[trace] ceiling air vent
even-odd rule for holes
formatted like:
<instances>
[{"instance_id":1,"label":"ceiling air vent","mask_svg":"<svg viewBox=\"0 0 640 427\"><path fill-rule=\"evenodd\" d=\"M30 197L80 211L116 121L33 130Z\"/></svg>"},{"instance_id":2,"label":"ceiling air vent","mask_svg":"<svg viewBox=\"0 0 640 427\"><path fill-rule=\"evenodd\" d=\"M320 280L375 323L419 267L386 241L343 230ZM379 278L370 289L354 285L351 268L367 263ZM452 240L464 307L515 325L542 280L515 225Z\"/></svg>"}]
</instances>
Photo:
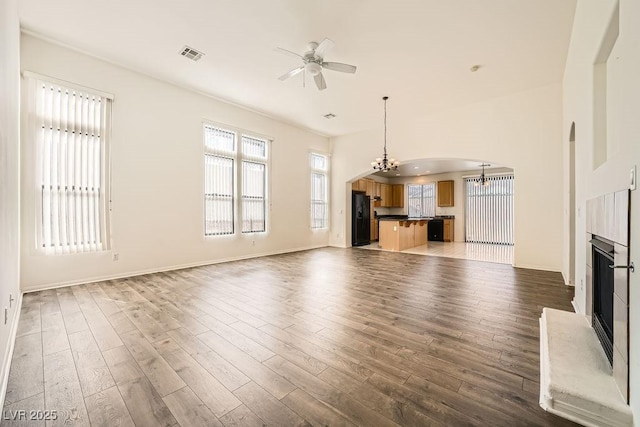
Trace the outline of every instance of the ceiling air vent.
<instances>
[{"instance_id":1,"label":"ceiling air vent","mask_svg":"<svg viewBox=\"0 0 640 427\"><path fill-rule=\"evenodd\" d=\"M180 52L181 55L185 57L194 61L198 61L204 54L204 53L198 51L188 46L184 46L184 47Z\"/></svg>"},{"instance_id":2,"label":"ceiling air vent","mask_svg":"<svg viewBox=\"0 0 640 427\"><path fill-rule=\"evenodd\" d=\"M336 117L336 115L332 113L329 113L323 116L324 117L327 119L330 119Z\"/></svg>"}]
</instances>

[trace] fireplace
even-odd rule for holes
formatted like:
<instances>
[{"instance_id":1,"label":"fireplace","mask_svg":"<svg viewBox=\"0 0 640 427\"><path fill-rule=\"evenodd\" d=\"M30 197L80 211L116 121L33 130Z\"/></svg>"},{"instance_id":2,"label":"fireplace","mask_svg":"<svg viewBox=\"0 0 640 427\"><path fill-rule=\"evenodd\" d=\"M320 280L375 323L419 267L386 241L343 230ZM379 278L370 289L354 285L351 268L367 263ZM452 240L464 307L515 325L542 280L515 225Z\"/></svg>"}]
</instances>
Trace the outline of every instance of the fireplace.
<instances>
[{"instance_id":1,"label":"fireplace","mask_svg":"<svg viewBox=\"0 0 640 427\"><path fill-rule=\"evenodd\" d=\"M634 270L629 258L630 202L630 190L623 190L613 193L609 193L587 201L586 218L586 266L584 312L588 317L597 338L596 345L600 344L608 360L602 360L610 365L619 391L627 402L629 397L629 326L628 318L629 296L629 275Z\"/></svg>"},{"instance_id":2,"label":"fireplace","mask_svg":"<svg viewBox=\"0 0 640 427\"><path fill-rule=\"evenodd\" d=\"M592 325L608 359L610 364L613 365L614 315L614 272L613 268L614 262L614 245L600 237L594 236L590 243L592 244L593 280L593 292Z\"/></svg>"}]
</instances>

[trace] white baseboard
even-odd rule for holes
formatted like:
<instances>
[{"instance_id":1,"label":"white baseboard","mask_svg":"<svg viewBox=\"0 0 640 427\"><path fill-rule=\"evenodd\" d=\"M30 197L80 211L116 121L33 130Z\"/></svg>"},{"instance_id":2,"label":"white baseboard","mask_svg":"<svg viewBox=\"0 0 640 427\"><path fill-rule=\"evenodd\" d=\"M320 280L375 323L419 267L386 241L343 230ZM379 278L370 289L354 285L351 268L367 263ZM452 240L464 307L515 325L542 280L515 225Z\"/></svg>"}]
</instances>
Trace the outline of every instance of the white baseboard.
<instances>
[{"instance_id":1,"label":"white baseboard","mask_svg":"<svg viewBox=\"0 0 640 427\"><path fill-rule=\"evenodd\" d=\"M287 249L267 252L212 260L202 261L177 265L140 270L110 275L98 276L75 280L54 283L43 285L24 288L21 290L25 293L35 292L44 290L84 284L124 278L138 276L148 274L177 270L234 261L256 258L267 256L296 252L327 247L327 245L313 245L311 246Z\"/></svg>"},{"instance_id":2,"label":"white baseboard","mask_svg":"<svg viewBox=\"0 0 640 427\"><path fill-rule=\"evenodd\" d=\"M513 267L518 268L529 269L547 271L554 272L562 274L561 271L551 267L539 265L529 264L514 264ZM563 282L564 280L564 275L563 277Z\"/></svg>"},{"instance_id":3,"label":"white baseboard","mask_svg":"<svg viewBox=\"0 0 640 427\"><path fill-rule=\"evenodd\" d=\"M0 374L1 385L0 392L0 414L4 414L4 405L6 394L11 364L15 343L21 308L23 295L21 292L18 296L17 302L11 326L8 344L4 356L2 363L2 370Z\"/></svg>"},{"instance_id":4,"label":"white baseboard","mask_svg":"<svg viewBox=\"0 0 640 427\"><path fill-rule=\"evenodd\" d=\"M585 310L581 307L579 303L574 296L574 297L571 302L575 312L582 315L589 317L589 320L591 320L589 316L587 316Z\"/></svg>"}]
</instances>

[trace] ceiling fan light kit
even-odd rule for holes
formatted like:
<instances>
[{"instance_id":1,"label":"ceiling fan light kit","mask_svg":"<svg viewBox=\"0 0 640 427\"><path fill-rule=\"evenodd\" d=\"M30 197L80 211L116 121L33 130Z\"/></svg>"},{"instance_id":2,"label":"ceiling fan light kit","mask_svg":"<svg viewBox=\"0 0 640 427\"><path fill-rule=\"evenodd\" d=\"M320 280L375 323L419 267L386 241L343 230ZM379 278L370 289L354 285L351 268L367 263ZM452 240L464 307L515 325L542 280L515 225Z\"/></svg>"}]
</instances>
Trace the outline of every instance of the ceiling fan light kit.
<instances>
[{"instance_id":1,"label":"ceiling fan light kit","mask_svg":"<svg viewBox=\"0 0 640 427\"><path fill-rule=\"evenodd\" d=\"M323 69L353 74L358 67L348 64L333 62L325 62L324 58L327 52L334 46L334 42L326 37L321 43L311 42L308 45L308 50L304 55L300 55L294 52L279 47L275 49L282 53L299 58L303 61L303 65L293 69L278 78L283 82L303 71L303 88L304 86L305 73L313 77L317 87L320 91L326 89L326 82L322 73Z\"/></svg>"},{"instance_id":2,"label":"ceiling fan light kit","mask_svg":"<svg viewBox=\"0 0 640 427\"><path fill-rule=\"evenodd\" d=\"M384 95L383 99L384 103L384 146L383 157L379 158L376 158L374 162L371 162L373 169L382 172L386 173L390 171L394 171L398 169L400 163L393 158L389 159L387 153L386 145L387 133L387 121L386 104L389 97Z\"/></svg>"}]
</instances>

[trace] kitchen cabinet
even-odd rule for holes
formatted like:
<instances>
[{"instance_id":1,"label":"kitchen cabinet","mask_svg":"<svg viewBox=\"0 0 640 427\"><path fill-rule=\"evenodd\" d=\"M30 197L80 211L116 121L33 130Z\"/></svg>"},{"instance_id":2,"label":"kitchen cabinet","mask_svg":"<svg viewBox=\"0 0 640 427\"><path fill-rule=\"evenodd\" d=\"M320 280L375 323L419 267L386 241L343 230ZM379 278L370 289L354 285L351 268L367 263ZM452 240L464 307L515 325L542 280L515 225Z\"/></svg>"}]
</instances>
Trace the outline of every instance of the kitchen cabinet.
<instances>
[{"instance_id":1,"label":"kitchen cabinet","mask_svg":"<svg viewBox=\"0 0 640 427\"><path fill-rule=\"evenodd\" d=\"M399 208L403 208L404 206L404 184L393 184L392 187L392 207Z\"/></svg>"},{"instance_id":2,"label":"kitchen cabinet","mask_svg":"<svg viewBox=\"0 0 640 427\"><path fill-rule=\"evenodd\" d=\"M363 178L353 182L352 185L352 190L365 192L371 199L371 207L389 207L400 208L404 207L404 184L387 184L378 182L371 179L367 179ZM374 200L377 196L380 200Z\"/></svg>"},{"instance_id":3,"label":"kitchen cabinet","mask_svg":"<svg viewBox=\"0 0 640 427\"><path fill-rule=\"evenodd\" d=\"M375 182L372 180L366 180L366 194L372 199L371 201L373 206L374 190L375 186Z\"/></svg>"},{"instance_id":4,"label":"kitchen cabinet","mask_svg":"<svg viewBox=\"0 0 640 427\"><path fill-rule=\"evenodd\" d=\"M445 181L437 181L437 203L438 207L454 207L454 180L447 180Z\"/></svg>"},{"instance_id":5,"label":"kitchen cabinet","mask_svg":"<svg viewBox=\"0 0 640 427\"><path fill-rule=\"evenodd\" d=\"M392 185L390 184L386 184L382 183L381 186L381 207L391 207L393 206Z\"/></svg>"},{"instance_id":6,"label":"kitchen cabinet","mask_svg":"<svg viewBox=\"0 0 640 427\"><path fill-rule=\"evenodd\" d=\"M381 183L376 181L374 181L374 196L377 200L374 200L374 207L381 207L382 202L381 201Z\"/></svg>"},{"instance_id":7,"label":"kitchen cabinet","mask_svg":"<svg viewBox=\"0 0 640 427\"><path fill-rule=\"evenodd\" d=\"M443 222L443 241L446 242L450 242L454 241L454 220L452 219L444 219Z\"/></svg>"}]
</instances>

